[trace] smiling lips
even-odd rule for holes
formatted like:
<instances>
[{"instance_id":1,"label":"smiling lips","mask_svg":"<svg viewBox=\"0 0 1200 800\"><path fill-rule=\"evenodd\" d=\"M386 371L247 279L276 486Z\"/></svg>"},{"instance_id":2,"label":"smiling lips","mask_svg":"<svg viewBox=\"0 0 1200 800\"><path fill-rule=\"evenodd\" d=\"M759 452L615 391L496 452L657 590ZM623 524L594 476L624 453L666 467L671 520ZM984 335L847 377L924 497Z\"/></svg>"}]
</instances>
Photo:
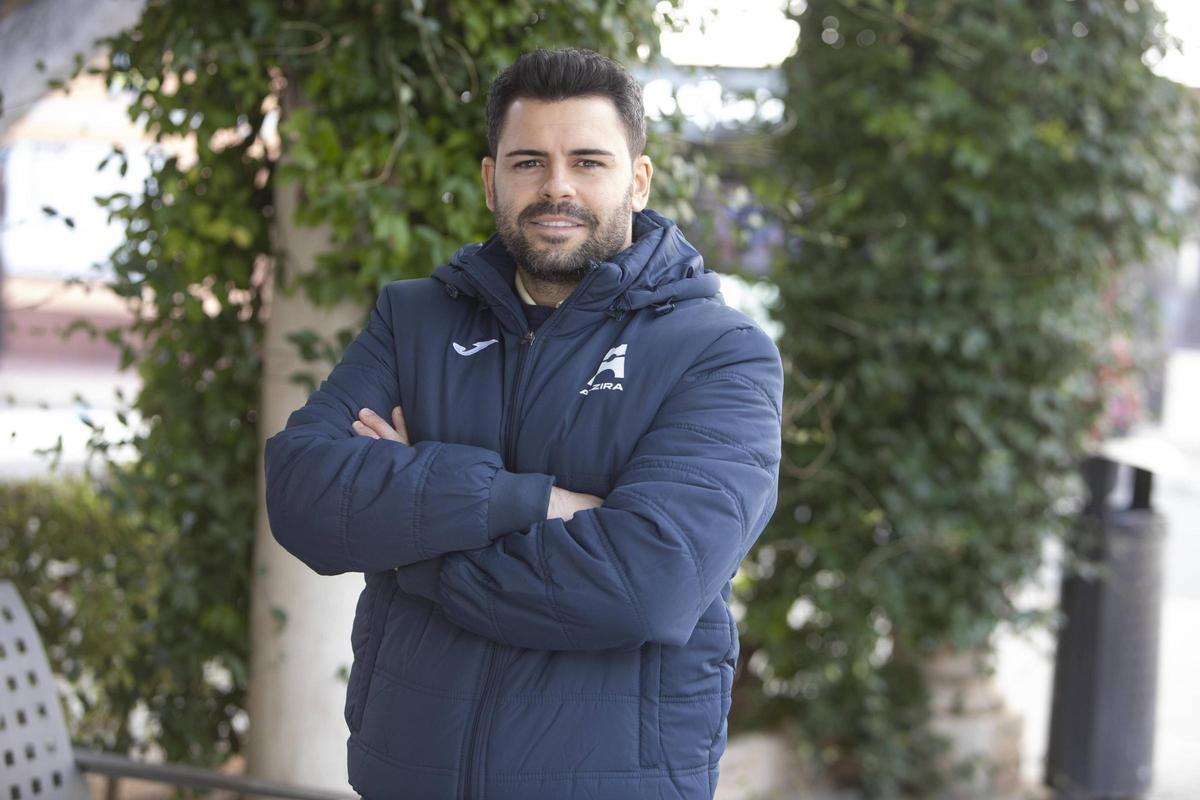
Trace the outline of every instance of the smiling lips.
<instances>
[{"instance_id":1,"label":"smiling lips","mask_svg":"<svg viewBox=\"0 0 1200 800\"><path fill-rule=\"evenodd\" d=\"M566 230L572 228L583 227L583 223L573 218L556 216L550 217L541 217L531 220L531 224L535 225L539 227L562 230Z\"/></svg>"}]
</instances>

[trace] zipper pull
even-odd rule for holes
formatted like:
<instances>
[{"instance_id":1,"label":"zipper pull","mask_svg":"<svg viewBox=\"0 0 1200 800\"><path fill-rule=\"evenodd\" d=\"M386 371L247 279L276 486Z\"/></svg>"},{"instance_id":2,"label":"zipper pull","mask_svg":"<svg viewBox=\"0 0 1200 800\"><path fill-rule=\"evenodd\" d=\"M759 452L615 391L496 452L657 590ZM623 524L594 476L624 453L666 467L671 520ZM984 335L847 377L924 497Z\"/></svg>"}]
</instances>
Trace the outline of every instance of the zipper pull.
<instances>
[{"instance_id":1,"label":"zipper pull","mask_svg":"<svg viewBox=\"0 0 1200 800\"><path fill-rule=\"evenodd\" d=\"M532 345L535 339L535 331L529 329L524 335L522 339L522 344L528 345Z\"/></svg>"}]
</instances>

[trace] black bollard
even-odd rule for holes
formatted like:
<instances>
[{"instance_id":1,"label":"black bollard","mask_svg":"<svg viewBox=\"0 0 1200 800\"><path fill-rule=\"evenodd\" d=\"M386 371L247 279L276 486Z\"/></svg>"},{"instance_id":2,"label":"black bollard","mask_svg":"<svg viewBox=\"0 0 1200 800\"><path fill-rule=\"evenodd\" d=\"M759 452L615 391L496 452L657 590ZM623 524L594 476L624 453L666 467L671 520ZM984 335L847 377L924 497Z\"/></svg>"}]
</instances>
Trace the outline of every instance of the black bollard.
<instances>
[{"instance_id":1,"label":"black bollard","mask_svg":"<svg viewBox=\"0 0 1200 800\"><path fill-rule=\"evenodd\" d=\"M1091 800L1138 797L1151 788L1161 603L1162 520L1151 508L1152 472L1134 468L1131 501L1123 510L1110 508L1109 498L1120 474L1119 465L1104 458L1090 458L1082 467L1090 498L1080 516L1070 554L1076 565L1067 564L1061 588L1061 608L1065 620L1058 637L1045 781L1061 800Z\"/></svg>"}]
</instances>

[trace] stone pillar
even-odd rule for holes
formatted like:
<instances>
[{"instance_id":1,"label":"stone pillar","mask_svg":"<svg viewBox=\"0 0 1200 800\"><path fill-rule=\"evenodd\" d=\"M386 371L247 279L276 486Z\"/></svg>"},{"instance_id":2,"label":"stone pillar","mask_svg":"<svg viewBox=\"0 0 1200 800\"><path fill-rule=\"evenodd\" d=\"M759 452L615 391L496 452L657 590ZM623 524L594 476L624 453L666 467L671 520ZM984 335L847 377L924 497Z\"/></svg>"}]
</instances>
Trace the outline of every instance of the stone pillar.
<instances>
[{"instance_id":1,"label":"stone pillar","mask_svg":"<svg viewBox=\"0 0 1200 800\"><path fill-rule=\"evenodd\" d=\"M949 741L946 767L951 783L942 797L948 800L1016 800L1022 796L1020 769L1022 719L1007 709L995 687L989 666L990 655L980 649L959 653L943 651L931 658L923 668L930 694L931 726L933 732ZM961 765L963 769L961 776L955 769Z\"/></svg>"},{"instance_id":2,"label":"stone pillar","mask_svg":"<svg viewBox=\"0 0 1200 800\"><path fill-rule=\"evenodd\" d=\"M825 800L827 786L808 762L801 755L797 737L786 729L770 731L753 731L730 737L720 763L719 778L714 800L760 800L764 798L804 797L810 800Z\"/></svg>"}]
</instances>

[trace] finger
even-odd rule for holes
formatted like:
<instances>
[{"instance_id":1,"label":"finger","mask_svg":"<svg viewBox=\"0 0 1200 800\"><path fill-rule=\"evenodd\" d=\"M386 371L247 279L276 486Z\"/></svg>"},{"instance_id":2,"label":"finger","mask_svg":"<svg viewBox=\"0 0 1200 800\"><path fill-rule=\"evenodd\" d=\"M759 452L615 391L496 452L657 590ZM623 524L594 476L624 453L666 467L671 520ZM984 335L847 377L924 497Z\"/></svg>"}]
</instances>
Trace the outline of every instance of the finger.
<instances>
[{"instance_id":1,"label":"finger","mask_svg":"<svg viewBox=\"0 0 1200 800\"><path fill-rule=\"evenodd\" d=\"M399 436L385 420L380 417L368 408L365 408L360 411L359 417L363 424L379 438L400 441Z\"/></svg>"},{"instance_id":2,"label":"finger","mask_svg":"<svg viewBox=\"0 0 1200 800\"><path fill-rule=\"evenodd\" d=\"M352 424L353 431L358 435L377 439L381 437L361 421L355 420Z\"/></svg>"},{"instance_id":3,"label":"finger","mask_svg":"<svg viewBox=\"0 0 1200 800\"><path fill-rule=\"evenodd\" d=\"M396 406L393 410L392 414L393 420L393 424L397 433L403 442L407 444L411 442L404 417L402 407Z\"/></svg>"}]
</instances>

